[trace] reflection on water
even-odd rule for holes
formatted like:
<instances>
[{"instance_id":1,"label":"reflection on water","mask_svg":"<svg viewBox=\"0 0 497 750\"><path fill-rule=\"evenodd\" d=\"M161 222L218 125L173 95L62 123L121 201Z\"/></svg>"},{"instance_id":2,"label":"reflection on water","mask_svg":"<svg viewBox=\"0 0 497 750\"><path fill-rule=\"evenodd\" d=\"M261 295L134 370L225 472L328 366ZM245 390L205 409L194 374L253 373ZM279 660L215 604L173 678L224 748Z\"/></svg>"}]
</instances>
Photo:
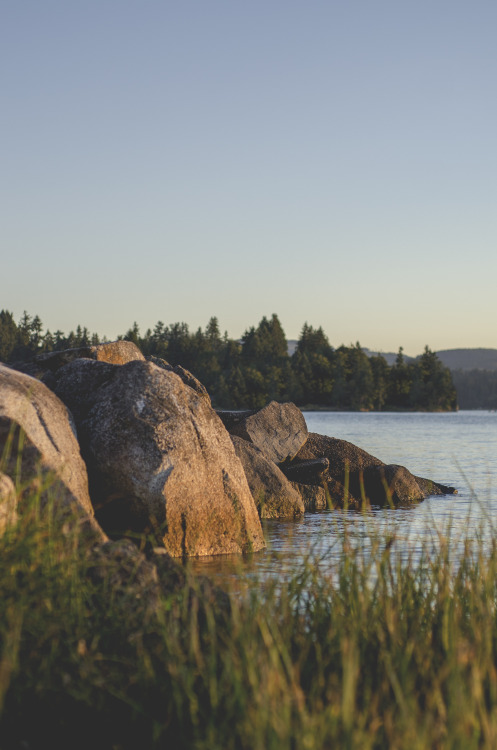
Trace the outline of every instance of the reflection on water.
<instances>
[{"instance_id":1,"label":"reflection on water","mask_svg":"<svg viewBox=\"0 0 497 750\"><path fill-rule=\"evenodd\" d=\"M414 473L457 488L458 495L429 498L417 506L398 509L372 509L366 513L330 510L306 515L301 521L268 520L263 523L268 549L248 557L219 556L192 561L191 566L195 573L211 576L220 582L245 577L267 580L284 578L296 570L310 557L323 571L332 574L343 552L344 533L349 554L366 554L375 535L384 541L395 537L394 550L401 558L415 564L420 558L422 550L437 549L441 539L450 535L452 554L457 555L466 537L477 539L495 530L497 514L497 413L467 411L447 414L309 412L305 414L309 430L349 440L387 463L402 464Z\"/></svg>"}]
</instances>

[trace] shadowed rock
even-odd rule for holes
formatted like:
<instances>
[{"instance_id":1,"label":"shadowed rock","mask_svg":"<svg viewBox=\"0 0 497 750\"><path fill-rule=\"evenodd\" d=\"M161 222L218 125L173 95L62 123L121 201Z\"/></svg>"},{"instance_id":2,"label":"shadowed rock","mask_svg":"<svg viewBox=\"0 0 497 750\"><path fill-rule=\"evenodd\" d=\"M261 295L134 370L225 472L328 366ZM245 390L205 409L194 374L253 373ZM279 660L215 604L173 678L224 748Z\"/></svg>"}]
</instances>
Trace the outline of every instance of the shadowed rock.
<instances>
[{"instance_id":1,"label":"shadowed rock","mask_svg":"<svg viewBox=\"0 0 497 750\"><path fill-rule=\"evenodd\" d=\"M193 582L185 572L185 566L167 554L163 547L150 550L148 558L156 568L162 592L166 594L177 593L183 595L188 591L189 607L197 600L195 608L198 613L198 601L200 597L204 605L215 607L218 624L222 621L220 615L229 613L231 609L230 597L227 593L213 583L209 577L201 575L195 575Z\"/></svg>"},{"instance_id":2,"label":"shadowed rock","mask_svg":"<svg viewBox=\"0 0 497 750\"><path fill-rule=\"evenodd\" d=\"M347 466L350 473L354 473L372 466L383 466L383 462L360 448L347 441L310 432L306 442L296 455L295 462L321 458L327 458L329 462L328 474L344 484L345 468Z\"/></svg>"},{"instance_id":3,"label":"shadowed rock","mask_svg":"<svg viewBox=\"0 0 497 750\"><path fill-rule=\"evenodd\" d=\"M36 494L42 502L53 501L54 509L60 520L70 519L81 522L83 531L101 542L106 537L93 519L93 508L89 497L86 467L81 456L72 418L65 405L41 382L24 374L0 365L0 453L2 457L2 473L8 476L16 490L16 502L23 503L23 498ZM7 496L11 504L11 494L7 491Z\"/></svg>"},{"instance_id":4,"label":"shadowed rock","mask_svg":"<svg viewBox=\"0 0 497 750\"><path fill-rule=\"evenodd\" d=\"M253 497L260 516L264 518L289 518L300 517L304 512L304 505L300 496L277 466L272 462L268 461L260 450L250 443L236 436L231 436L236 453L241 462Z\"/></svg>"},{"instance_id":5,"label":"shadowed rock","mask_svg":"<svg viewBox=\"0 0 497 750\"><path fill-rule=\"evenodd\" d=\"M421 489L424 493L426 497L434 495L438 495L457 494L457 490L456 488L439 483L435 482L432 480L423 478L416 476L416 480Z\"/></svg>"},{"instance_id":6,"label":"shadowed rock","mask_svg":"<svg viewBox=\"0 0 497 750\"><path fill-rule=\"evenodd\" d=\"M122 539L98 545L92 549L88 556L88 565L87 572L90 579L93 583L106 585L112 593L114 607L120 604L127 621L138 610L142 623L156 613L160 599L161 589L156 567L142 554L132 542L126 539Z\"/></svg>"},{"instance_id":7,"label":"shadowed rock","mask_svg":"<svg viewBox=\"0 0 497 750\"><path fill-rule=\"evenodd\" d=\"M219 411L218 413L230 434L236 435L253 444L260 449L268 460L278 463L291 460L305 443L308 433L306 423L302 412L292 403L280 404L273 401L260 410L249 412L240 412L237 417L235 412L225 412Z\"/></svg>"},{"instance_id":8,"label":"shadowed rock","mask_svg":"<svg viewBox=\"0 0 497 750\"><path fill-rule=\"evenodd\" d=\"M327 496L325 490L322 486L300 483L291 481L291 485L300 495L304 504L305 510L307 512L317 511L326 509L328 506Z\"/></svg>"},{"instance_id":9,"label":"shadowed rock","mask_svg":"<svg viewBox=\"0 0 497 750\"><path fill-rule=\"evenodd\" d=\"M301 461L295 461L289 464L281 464L281 469L285 475L290 481L295 482L312 485L321 485L324 477L328 473L329 465L329 459L325 457L316 459L312 459Z\"/></svg>"},{"instance_id":10,"label":"shadowed rock","mask_svg":"<svg viewBox=\"0 0 497 750\"><path fill-rule=\"evenodd\" d=\"M363 473L364 489L366 496L372 504L383 505L391 503L395 505L403 505L416 504L424 499L425 495L415 478L405 467L397 465L383 465L366 468ZM360 493L360 479L354 474L351 478L351 489L354 494Z\"/></svg>"},{"instance_id":11,"label":"shadowed rock","mask_svg":"<svg viewBox=\"0 0 497 750\"><path fill-rule=\"evenodd\" d=\"M171 556L237 553L261 549L265 545L258 515L243 470L227 432L205 398L183 383L179 376L149 362L133 361L121 366L79 359L55 372L54 390L73 412L80 435L82 453L88 465L91 496L97 510L97 517L109 534L145 533L162 542Z\"/></svg>"},{"instance_id":12,"label":"shadowed rock","mask_svg":"<svg viewBox=\"0 0 497 750\"><path fill-rule=\"evenodd\" d=\"M96 586L112 592L114 610L119 608L132 637L133 631L143 631L143 625L149 620L160 614L165 595L178 594L198 616L200 602L215 607L217 616L230 611L230 600L228 595L204 576L196 576L192 587L186 572L184 566L169 556L164 548L150 549L146 557L130 540L123 539L97 545L87 553L87 573L89 578Z\"/></svg>"},{"instance_id":13,"label":"shadowed rock","mask_svg":"<svg viewBox=\"0 0 497 750\"><path fill-rule=\"evenodd\" d=\"M228 410L216 410L216 412L222 421L225 427L230 434L237 434L236 431L244 422L247 417L256 414L258 410L254 409L252 410L236 410L232 411Z\"/></svg>"},{"instance_id":14,"label":"shadowed rock","mask_svg":"<svg viewBox=\"0 0 497 750\"><path fill-rule=\"evenodd\" d=\"M324 457L329 460L328 478L326 484L332 502L340 505L344 503L344 498L353 507L358 507L365 499L374 505L383 505L387 504L402 505L417 503L431 494L454 494L456 489L413 476L404 466L388 465L360 448L347 441L311 432L306 443L297 455L295 461L307 460Z\"/></svg>"}]
</instances>

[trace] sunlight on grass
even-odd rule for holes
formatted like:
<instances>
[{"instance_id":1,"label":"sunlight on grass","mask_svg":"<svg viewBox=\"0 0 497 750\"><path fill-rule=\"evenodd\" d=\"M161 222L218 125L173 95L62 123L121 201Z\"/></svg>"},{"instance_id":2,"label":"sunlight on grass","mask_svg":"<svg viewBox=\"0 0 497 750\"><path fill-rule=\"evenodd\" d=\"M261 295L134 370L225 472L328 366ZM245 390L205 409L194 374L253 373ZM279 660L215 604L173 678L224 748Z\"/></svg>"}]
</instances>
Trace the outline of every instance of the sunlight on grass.
<instances>
[{"instance_id":1,"label":"sunlight on grass","mask_svg":"<svg viewBox=\"0 0 497 750\"><path fill-rule=\"evenodd\" d=\"M28 747L171 748L266 750L340 748L493 748L497 746L497 535L491 525L471 540L436 531L438 544L428 544L415 555L404 551L393 527L378 526L373 515L363 514L361 534L352 539L349 524L334 520L337 550L326 570L312 550L289 577L255 579L222 591L178 565L160 572L157 597L144 585L139 562L118 577L113 559L99 561L96 576L95 557L73 532L62 533L48 507L41 512L35 498L29 511L0 538L0 748Z\"/></svg>"}]
</instances>

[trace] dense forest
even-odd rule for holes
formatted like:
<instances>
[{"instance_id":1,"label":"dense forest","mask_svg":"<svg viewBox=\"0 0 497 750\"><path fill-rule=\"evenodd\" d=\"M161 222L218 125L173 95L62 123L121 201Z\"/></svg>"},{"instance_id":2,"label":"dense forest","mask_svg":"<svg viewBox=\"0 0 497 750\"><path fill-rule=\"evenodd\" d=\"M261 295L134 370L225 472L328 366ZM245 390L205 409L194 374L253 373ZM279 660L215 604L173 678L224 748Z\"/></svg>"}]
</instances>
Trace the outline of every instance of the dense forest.
<instances>
[{"instance_id":1,"label":"dense forest","mask_svg":"<svg viewBox=\"0 0 497 750\"><path fill-rule=\"evenodd\" d=\"M462 409L480 409L497 410L497 371L493 370L479 369L471 369L467 370L459 369L451 370L451 371L458 398L459 407Z\"/></svg>"},{"instance_id":2,"label":"dense forest","mask_svg":"<svg viewBox=\"0 0 497 750\"><path fill-rule=\"evenodd\" d=\"M333 348L321 327L314 328L305 322L293 356L288 355L286 337L277 315L273 314L270 318L263 317L258 326L247 329L239 341L221 334L217 318L212 316L204 330L190 331L187 323L174 323L167 326L161 321L142 335L136 323L119 338L134 341L146 357L152 355L166 360L172 365L179 364L189 370L207 387L216 408L258 408L273 400L294 402L302 407L361 410L408 410L445 411L457 408L456 392L450 372L429 348L413 362L406 362L401 348L392 367L381 355L368 357L359 344ZM25 312L17 324L10 312L3 310L0 314L0 361L11 363L26 361L41 353L95 344L106 340L80 326L66 335L58 329L55 333L44 331L39 316L32 317Z\"/></svg>"}]
</instances>

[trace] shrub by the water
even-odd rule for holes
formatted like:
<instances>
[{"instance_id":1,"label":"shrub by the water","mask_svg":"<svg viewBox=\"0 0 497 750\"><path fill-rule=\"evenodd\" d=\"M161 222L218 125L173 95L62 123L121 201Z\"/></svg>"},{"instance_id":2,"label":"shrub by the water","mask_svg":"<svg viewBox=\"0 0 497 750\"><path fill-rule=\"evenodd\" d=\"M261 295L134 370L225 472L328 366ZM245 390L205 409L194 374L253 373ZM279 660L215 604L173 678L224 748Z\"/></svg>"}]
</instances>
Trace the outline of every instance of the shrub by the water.
<instances>
[{"instance_id":1,"label":"shrub by the water","mask_svg":"<svg viewBox=\"0 0 497 750\"><path fill-rule=\"evenodd\" d=\"M117 578L111 560L94 576L94 559L74 533L60 533L49 511L41 513L35 501L30 511L0 538L0 748L165 748L205 750L267 750L339 748L496 748L497 740L497 537L466 545L454 564L451 539L440 539L435 551L425 548L415 565L394 535L383 537L373 524L363 550L354 548L346 532L330 526L341 549L340 561L323 569L312 554L289 579L253 581L222 595L186 570L175 581L159 576L159 593L148 593L138 567Z\"/></svg>"}]
</instances>

